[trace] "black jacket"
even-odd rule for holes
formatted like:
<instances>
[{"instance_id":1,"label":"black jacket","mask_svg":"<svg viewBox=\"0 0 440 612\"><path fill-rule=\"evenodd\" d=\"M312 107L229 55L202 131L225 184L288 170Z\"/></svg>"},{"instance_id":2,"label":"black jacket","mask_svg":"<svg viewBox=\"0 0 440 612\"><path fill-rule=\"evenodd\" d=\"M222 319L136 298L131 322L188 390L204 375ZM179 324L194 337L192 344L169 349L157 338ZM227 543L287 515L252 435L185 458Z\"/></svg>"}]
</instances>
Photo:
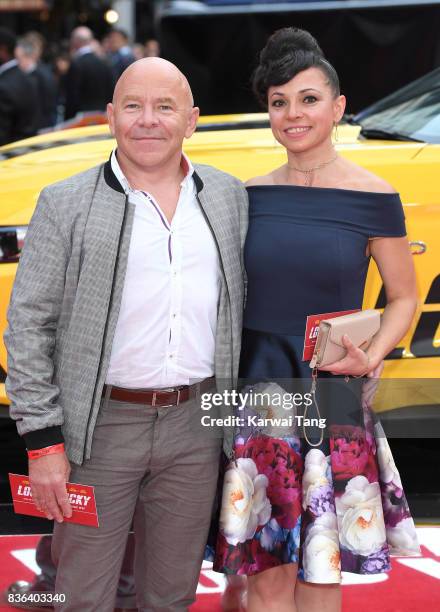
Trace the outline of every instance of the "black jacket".
<instances>
[{"instance_id":1,"label":"black jacket","mask_svg":"<svg viewBox=\"0 0 440 612\"><path fill-rule=\"evenodd\" d=\"M70 119L80 112L91 111L105 111L107 103L111 101L112 95L112 75L110 67L105 61L98 57L92 52L88 52L73 59L66 77L66 94L65 119Z\"/></svg>"},{"instance_id":2,"label":"black jacket","mask_svg":"<svg viewBox=\"0 0 440 612\"><path fill-rule=\"evenodd\" d=\"M2 145L18 140L32 136L36 133L39 110L37 91L34 84L28 76L22 72L18 66L14 65L9 68L0 74L0 145Z\"/></svg>"},{"instance_id":3,"label":"black jacket","mask_svg":"<svg viewBox=\"0 0 440 612\"><path fill-rule=\"evenodd\" d=\"M39 63L28 75L34 83L37 90L39 106L38 129L47 128L55 125L57 114L57 88L55 79L49 67Z\"/></svg>"},{"instance_id":4,"label":"black jacket","mask_svg":"<svg viewBox=\"0 0 440 612\"><path fill-rule=\"evenodd\" d=\"M109 55L109 61L112 71L113 79L114 85L121 75L128 66L135 61L134 55L127 48L123 48Z\"/></svg>"}]
</instances>

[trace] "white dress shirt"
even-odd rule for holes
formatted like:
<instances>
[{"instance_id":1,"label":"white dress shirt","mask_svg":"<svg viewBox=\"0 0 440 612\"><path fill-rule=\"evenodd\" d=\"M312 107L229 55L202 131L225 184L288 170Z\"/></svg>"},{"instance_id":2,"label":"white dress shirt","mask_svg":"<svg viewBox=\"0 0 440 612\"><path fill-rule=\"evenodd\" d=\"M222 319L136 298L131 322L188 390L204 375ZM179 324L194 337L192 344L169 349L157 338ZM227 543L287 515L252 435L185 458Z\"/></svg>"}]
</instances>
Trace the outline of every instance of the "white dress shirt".
<instances>
[{"instance_id":1,"label":"white dress shirt","mask_svg":"<svg viewBox=\"0 0 440 612\"><path fill-rule=\"evenodd\" d=\"M106 383L126 388L164 388L195 383L213 375L217 315L220 287L220 263L216 244L197 199L192 166L186 155L182 159L182 166L188 170L183 181L175 214L170 225L159 204L150 194L131 188L119 165L115 150L111 157L112 169L129 198L129 205L135 206L133 227L120 311L113 343Z\"/></svg>"}]
</instances>

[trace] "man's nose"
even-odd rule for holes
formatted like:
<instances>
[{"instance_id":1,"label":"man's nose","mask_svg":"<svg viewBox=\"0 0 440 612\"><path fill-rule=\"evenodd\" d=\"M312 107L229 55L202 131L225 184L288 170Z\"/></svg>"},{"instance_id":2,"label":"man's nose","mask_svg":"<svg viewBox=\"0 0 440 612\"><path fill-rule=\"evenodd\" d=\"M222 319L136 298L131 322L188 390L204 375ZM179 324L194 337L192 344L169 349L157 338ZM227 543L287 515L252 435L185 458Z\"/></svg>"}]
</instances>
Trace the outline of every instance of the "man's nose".
<instances>
[{"instance_id":1,"label":"man's nose","mask_svg":"<svg viewBox=\"0 0 440 612\"><path fill-rule=\"evenodd\" d=\"M138 122L147 127L157 125L158 123L157 115L156 111L154 107L150 105L145 105L142 110L138 118Z\"/></svg>"}]
</instances>

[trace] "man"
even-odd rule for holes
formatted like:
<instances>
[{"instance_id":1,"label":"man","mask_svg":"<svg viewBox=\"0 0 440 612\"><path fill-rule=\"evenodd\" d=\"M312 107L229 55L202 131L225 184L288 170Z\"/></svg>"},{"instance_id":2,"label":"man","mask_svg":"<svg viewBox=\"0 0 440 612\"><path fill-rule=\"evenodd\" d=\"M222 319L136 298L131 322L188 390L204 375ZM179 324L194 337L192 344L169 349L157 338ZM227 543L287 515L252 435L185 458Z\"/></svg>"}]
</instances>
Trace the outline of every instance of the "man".
<instances>
[{"instance_id":1,"label":"man","mask_svg":"<svg viewBox=\"0 0 440 612\"><path fill-rule=\"evenodd\" d=\"M155 38L153 37L149 37L145 42L144 49L145 47L145 57L159 57L160 55L160 45L159 41Z\"/></svg>"},{"instance_id":2,"label":"man","mask_svg":"<svg viewBox=\"0 0 440 612\"><path fill-rule=\"evenodd\" d=\"M70 47L72 59L66 78L66 89L65 120L72 118L79 112L94 111L105 111L107 103L111 100L113 80L110 67L105 60L98 57L93 51L93 34L90 29L84 26L73 29L70 40Z\"/></svg>"},{"instance_id":3,"label":"man","mask_svg":"<svg viewBox=\"0 0 440 612\"><path fill-rule=\"evenodd\" d=\"M107 40L109 52L108 56L112 70L113 77L115 84L123 72L129 65L135 61L134 55L128 43L128 35L123 29L113 28L107 36Z\"/></svg>"},{"instance_id":4,"label":"man","mask_svg":"<svg viewBox=\"0 0 440 612\"><path fill-rule=\"evenodd\" d=\"M54 77L50 69L39 61L40 53L40 49L32 38L22 37L18 42L15 51L16 58L22 71L29 76L34 83L37 94L37 101L39 110L37 126L39 130L45 128L51 127L55 124L57 111L56 104L56 85Z\"/></svg>"},{"instance_id":5,"label":"man","mask_svg":"<svg viewBox=\"0 0 440 612\"><path fill-rule=\"evenodd\" d=\"M133 519L136 539L135 576L139 610L181 612L193 602L216 490L220 440L193 430L200 416L196 395L211 387L213 374L220 389L231 387L237 377L244 291L241 252L247 225L247 195L239 180L207 166L194 167L182 151L183 140L193 134L199 114L186 79L171 63L159 58L145 58L131 65L120 78L108 109L110 127L118 143L108 163L44 189L28 231L12 295L5 340L9 353L7 388L11 403L11 413L28 445L30 480L36 505L56 521L52 551L57 568L56 592L66 594L66 603L54 606L62 611L105 612L113 609L117 582L128 532ZM100 525L98 529L62 522L71 512L64 486L67 480L95 486ZM231 453L232 431L225 432L224 451Z\"/></svg>"},{"instance_id":6,"label":"man","mask_svg":"<svg viewBox=\"0 0 440 612\"><path fill-rule=\"evenodd\" d=\"M35 134L37 130L37 121L38 109L36 89L28 76L21 71L14 56L16 41L15 35L6 28L0 28L0 146L11 142L29 137Z\"/></svg>"}]
</instances>

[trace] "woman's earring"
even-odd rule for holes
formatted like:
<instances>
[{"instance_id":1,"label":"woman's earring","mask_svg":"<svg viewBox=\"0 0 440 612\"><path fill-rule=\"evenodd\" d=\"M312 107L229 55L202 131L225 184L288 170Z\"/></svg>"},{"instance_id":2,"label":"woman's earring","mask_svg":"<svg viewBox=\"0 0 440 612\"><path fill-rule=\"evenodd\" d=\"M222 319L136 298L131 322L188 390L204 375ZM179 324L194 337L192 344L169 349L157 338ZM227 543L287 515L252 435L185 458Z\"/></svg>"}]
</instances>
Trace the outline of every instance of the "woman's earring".
<instances>
[{"instance_id":1,"label":"woman's earring","mask_svg":"<svg viewBox=\"0 0 440 612\"><path fill-rule=\"evenodd\" d=\"M335 120L334 125L334 138L335 142L338 142L338 124Z\"/></svg>"}]
</instances>

